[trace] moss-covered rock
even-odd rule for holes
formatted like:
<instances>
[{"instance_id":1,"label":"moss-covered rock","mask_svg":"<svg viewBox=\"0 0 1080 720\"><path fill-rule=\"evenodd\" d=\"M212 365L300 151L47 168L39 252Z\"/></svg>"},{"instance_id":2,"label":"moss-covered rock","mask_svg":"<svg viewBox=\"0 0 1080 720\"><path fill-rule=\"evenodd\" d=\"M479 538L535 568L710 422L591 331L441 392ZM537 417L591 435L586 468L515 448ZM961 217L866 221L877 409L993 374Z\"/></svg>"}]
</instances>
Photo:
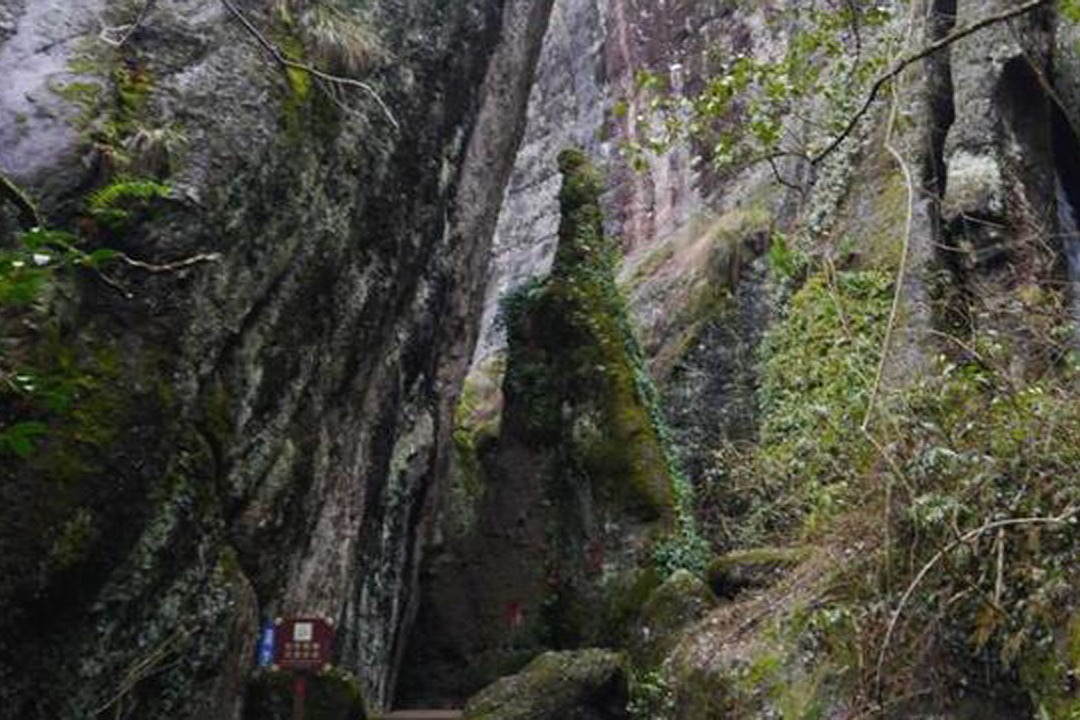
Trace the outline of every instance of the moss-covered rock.
<instances>
[{"instance_id":1,"label":"moss-covered rock","mask_svg":"<svg viewBox=\"0 0 1080 720\"><path fill-rule=\"evenodd\" d=\"M630 650L636 665L644 667L656 667L678 641L680 632L696 621L701 619L716 603L716 598L705 583L697 576L687 570L678 570L666 579L650 596L643 606Z\"/></svg>"},{"instance_id":2,"label":"moss-covered rock","mask_svg":"<svg viewBox=\"0 0 1080 720\"><path fill-rule=\"evenodd\" d=\"M332 670L306 677L305 719L310 720L364 720L368 717L359 685L355 678L340 670ZM290 674L279 672L266 672L256 676L249 682L245 714L245 720L287 720L293 717L295 678Z\"/></svg>"},{"instance_id":3,"label":"moss-covered rock","mask_svg":"<svg viewBox=\"0 0 1080 720\"><path fill-rule=\"evenodd\" d=\"M417 702L458 700L544 650L609 645L625 641L642 604L661 577L649 569L657 537L669 530L681 510L676 503L676 475L664 437L652 389L614 277L617 249L613 239L604 235L599 200L603 183L583 153L571 150L559 158L564 177L561 201L560 247L551 277L514 293L503 305L509 340L500 414L492 383L482 376L465 388L457 419L455 467L441 490L442 519L436 541L443 545L430 554L421 579L427 594L418 613L416 638L402 673L402 698Z\"/></svg>"},{"instance_id":4,"label":"moss-covered rock","mask_svg":"<svg viewBox=\"0 0 1080 720\"><path fill-rule=\"evenodd\" d=\"M526 288L507 303L509 350L505 396L524 412L530 441L561 457L557 475L564 476L576 470L587 477L595 495L619 506L628 514L648 520L673 517L674 495L670 459L660 436L652 389L614 277L617 250L612 240L604 235L599 201L602 185L594 168L579 150L567 150L559 156L564 182L560 198L562 213L558 248L551 276L546 282Z\"/></svg>"},{"instance_id":5,"label":"moss-covered rock","mask_svg":"<svg viewBox=\"0 0 1080 720\"><path fill-rule=\"evenodd\" d=\"M520 673L500 680L468 701L465 710L466 720L623 720L627 718L627 676L621 655L596 648L578 651L545 653L534 660Z\"/></svg>"},{"instance_id":6,"label":"moss-covered rock","mask_svg":"<svg viewBox=\"0 0 1080 720\"><path fill-rule=\"evenodd\" d=\"M768 586L776 581L787 570L797 565L808 557L809 551L802 548L757 548L749 550L732 552L718 557L710 564L707 575L709 585L718 597L733 598L744 590Z\"/></svg>"},{"instance_id":7,"label":"moss-covered rock","mask_svg":"<svg viewBox=\"0 0 1080 720\"><path fill-rule=\"evenodd\" d=\"M31 0L4 5L0 47L14 92L0 102L5 176L27 191L49 224L78 237L78 248L122 250L130 261L73 269L50 317L8 324L8 306L0 308L3 378L38 355L77 370L78 388L65 419L57 422L0 391L0 434L14 423L50 421L49 433L15 445L27 458L0 457L0 677L0 706L22 717L236 717L259 615L317 605L338 618L363 599L363 621L343 623L339 662L357 671L370 703L388 703L432 481L471 335L472 301L485 279L473 266L484 256L515 149L550 1L496 6L477 0L454 3L266 3L244 8L247 27L214 0L196 0L183 9L152 2L133 27L139 9L122 2L78 4ZM253 27L293 59L362 79L369 91L320 82L305 71L288 72L250 41ZM395 55L361 66L361 31L393 47ZM104 26L134 30L117 48L98 36ZM0 246L19 220L0 202ZM293 29L270 6L304 6ZM307 28L305 9L335 13ZM29 113L16 137L8 120L13 112ZM57 349L44 330L57 327ZM283 43L291 28L300 45Z\"/></svg>"},{"instance_id":8,"label":"moss-covered rock","mask_svg":"<svg viewBox=\"0 0 1080 720\"><path fill-rule=\"evenodd\" d=\"M1057 633L1052 647L1037 659L1030 659L1021 666L1021 675L1024 685L1032 697L1032 702L1047 720L1071 720L1080 714L1080 684L1076 681L1080 674L1080 613L1076 613L1066 626Z\"/></svg>"},{"instance_id":9,"label":"moss-covered rock","mask_svg":"<svg viewBox=\"0 0 1080 720\"><path fill-rule=\"evenodd\" d=\"M677 718L693 718L703 720L724 720L740 717L735 711L737 707L736 677L728 667L715 668L691 662L685 657L679 656L667 666L666 696L661 704L671 711L659 716L667 720Z\"/></svg>"},{"instance_id":10,"label":"moss-covered rock","mask_svg":"<svg viewBox=\"0 0 1080 720\"><path fill-rule=\"evenodd\" d=\"M620 647L627 647L632 641L639 624L643 608L664 580L659 571L652 565L621 573L613 578L608 588L608 602L604 610L607 626L604 637L608 644Z\"/></svg>"}]
</instances>

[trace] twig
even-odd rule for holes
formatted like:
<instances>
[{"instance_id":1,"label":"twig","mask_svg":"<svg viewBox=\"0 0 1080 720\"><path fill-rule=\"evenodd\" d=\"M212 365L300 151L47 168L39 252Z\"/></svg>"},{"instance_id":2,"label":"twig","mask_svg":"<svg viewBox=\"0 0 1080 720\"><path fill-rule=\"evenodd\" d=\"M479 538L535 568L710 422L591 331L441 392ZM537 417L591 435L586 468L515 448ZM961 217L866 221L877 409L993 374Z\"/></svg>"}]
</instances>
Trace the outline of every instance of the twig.
<instances>
[{"instance_id":1,"label":"twig","mask_svg":"<svg viewBox=\"0 0 1080 720\"><path fill-rule=\"evenodd\" d=\"M129 667L120 683L117 691L108 701L92 712L92 717L97 717L113 706L117 707L116 717L121 716L124 700L141 681L153 674L155 668L166 658L176 645L185 641L191 636L189 631L180 630L167 638L146 656L138 659Z\"/></svg>"},{"instance_id":2,"label":"twig","mask_svg":"<svg viewBox=\"0 0 1080 720\"><path fill-rule=\"evenodd\" d=\"M884 664L893 634L904 609L915 591L929 572L956 547L977 538L988 531L1026 525L1062 525L1080 513L1080 508L1070 507L1059 515L1051 517L1032 517L1008 519L986 523L954 540L936 553L920 570L901 597L899 602L891 617L877 661L875 681L879 698L881 693L881 679Z\"/></svg>"},{"instance_id":3,"label":"twig","mask_svg":"<svg viewBox=\"0 0 1080 720\"><path fill-rule=\"evenodd\" d=\"M911 170L903 156L892 143L899 106L899 95L897 86L893 84L892 89L893 101L890 109L883 146L899 166L905 182L906 200L904 232L899 266L894 284L894 290L886 332L883 340L876 374L862 425L863 433L868 433L875 405L879 394L900 308L909 255L913 224L915 197L915 187ZM909 22L908 39L914 27L913 17Z\"/></svg>"},{"instance_id":4,"label":"twig","mask_svg":"<svg viewBox=\"0 0 1080 720\"><path fill-rule=\"evenodd\" d=\"M903 285L906 277L913 223L915 196L914 183L910 169L905 159L890 142L898 103L894 102L891 112L887 138L884 144L887 150L897 162L904 177L907 196L904 231L899 267L894 284L894 291L885 336L883 340L876 374L862 425L864 432L869 428L882 383L887 362L889 349L893 339L903 295Z\"/></svg>"},{"instance_id":5,"label":"twig","mask_svg":"<svg viewBox=\"0 0 1080 720\"><path fill-rule=\"evenodd\" d=\"M839 295L837 284L837 270L834 263L830 257L826 255L824 259L826 274L828 281L827 289L831 299L835 307L844 332L845 338L849 341L854 341L854 336L852 330Z\"/></svg>"},{"instance_id":6,"label":"twig","mask_svg":"<svg viewBox=\"0 0 1080 720\"><path fill-rule=\"evenodd\" d=\"M268 39L231 0L220 0L229 11L243 26L247 31L273 58L280 65L285 68L290 68L306 72L317 78L331 83L358 88L373 98L395 130L400 130L400 125L389 108L375 89L367 83L351 78L333 75L322 71L310 65L293 60L287 57L279 47Z\"/></svg>"},{"instance_id":7,"label":"twig","mask_svg":"<svg viewBox=\"0 0 1080 720\"><path fill-rule=\"evenodd\" d=\"M890 468L891 472L901 483L908 494L909 498L914 499L917 495L914 486L898 462L869 430L862 430L863 434Z\"/></svg>"},{"instance_id":8,"label":"twig","mask_svg":"<svg viewBox=\"0 0 1080 720\"><path fill-rule=\"evenodd\" d=\"M136 296L127 287L98 268L92 268L93 271L102 282L122 296L125 300L131 300Z\"/></svg>"},{"instance_id":9,"label":"twig","mask_svg":"<svg viewBox=\"0 0 1080 720\"><path fill-rule=\"evenodd\" d=\"M806 189L802 186L790 181L783 177L776 163L776 157L767 157L766 159L770 167L775 180L779 184L797 192L805 198L806 193Z\"/></svg>"},{"instance_id":10,"label":"twig","mask_svg":"<svg viewBox=\"0 0 1080 720\"><path fill-rule=\"evenodd\" d=\"M220 253L201 253L169 263L161 264L155 264L135 259L124 253L118 252L115 256L126 264L155 274L173 272L198 264L218 261L222 258Z\"/></svg>"},{"instance_id":11,"label":"twig","mask_svg":"<svg viewBox=\"0 0 1080 720\"><path fill-rule=\"evenodd\" d=\"M5 199L14 205L18 211L20 223L24 228L40 227L44 226L44 221L39 211L24 191L4 174L0 172L0 199Z\"/></svg>"},{"instance_id":12,"label":"twig","mask_svg":"<svg viewBox=\"0 0 1080 720\"><path fill-rule=\"evenodd\" d=\"M891 593L892 583L892 555L891 512L893 501L893 490L894 484L891 479L887 479L885 485L885 494L883 512L883 527L884 573L886 586ZM873 435L868 429L863 428L862 433L889 467L891 476L895 476L903 485L911 499L917 497L914 488L904 471L888 451Z\"/></svg>"},{"instance_id":13,"label":"twig","mask_svg":"<svg viewBox=\"0 0 1080 720\"><path fill-rule=\"evenodd\" d=\"M122 47L134 33L139 29L148 13L151 11L157 0L145 0L138 14L132 23L113 27L108 26L103 27L99 35L99 39L111 46L115 48ZM111 37L113 33L120 33L119 37L115 38Z\"/></svg>"},{"instance_id":14,"label":"twig","mask_svg":"<svg viewBox=\"0 0 1080 720\"><path fill-rule=\"evenodd\" d=\"M996 574L994 596L994 605L998 608L1000 612L1004 613L1000 606L1004 585L1005 534L1005 528L999 528L996 539L997 553Z\"/></svg>"},{"instance_id":15,"label":"twig","mask_svg":"<svg viewBox=\"0 0 1080 720\"><path fill-rule=\"evenodd\" d=\"M812 159L805 154L799 151L780 149L751 156L740 162L737 169L741 172L762 162L769 162L785 158L795 158L807 162Z\"/></svg>"},{"instance_id":16,"label":"twig","mask_svg":"<svg viewBox=\"0 0 1080 720\"><path fill-rule=\"evenodd\" d=\"M155 264L135 259L124 253L116 252L116 258L128 265L155 274L173 272L206 262L215 262L221 259L220 253L202 253L170 263L162 264ZM136 296L122 284L91 263L86 262L82 265L93 270L100 280L120 294L126 299L131 300Z\"/></svg>"},{"instance_id":17,"label":"twig","mask_svg":"<svg viewBox=\"0 0 1080 720\"><path fill-rule=\"evenodd\" d=\"M931 43L918 51L899 60L886 72L878 77L871 87L863 103L840 132L824 149L811 158L810 163L816 166L835 151L854 131L857 125L868 112L882 89L911 65L944 49L956 42L989 26L1010 20L1049 4L1053 0L1030 0L1014 8L982 19L955 31Z\"/></svg>"}]
</instances>

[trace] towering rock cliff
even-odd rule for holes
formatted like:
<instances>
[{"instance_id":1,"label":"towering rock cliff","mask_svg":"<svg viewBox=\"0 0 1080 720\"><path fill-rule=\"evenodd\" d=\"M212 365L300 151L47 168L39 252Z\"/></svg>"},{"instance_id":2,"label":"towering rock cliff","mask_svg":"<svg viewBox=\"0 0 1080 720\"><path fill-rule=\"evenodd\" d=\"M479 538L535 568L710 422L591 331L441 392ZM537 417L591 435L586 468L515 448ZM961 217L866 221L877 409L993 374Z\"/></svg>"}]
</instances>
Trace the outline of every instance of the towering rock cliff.
<instances>
[{"instance_id":1,"label":"towering rock cliff","mask_svg":"<svg viewBox=\"0 0 1080 720\"><path fill-rule=\"evenodd\" d=\"M355 676L370 707L383 706L390 696L414 597L418 529L427 522L426 499L449 432L454 398L471 349L487 251L502 191L514 157L550 2L256 3L204 0L139 3L0 2L0 57L7 79L0 100L0 171L33 202L54 243L36 251L58 259L60 242L110 252L49 275L33 306L4 308L4 426L36 429L30 447L13 438L2 464L0 671L4 717L233 718L240 713L260 618L294 613L327 615L337 625L340 667ZM7 202L2 208L5 248L27 241L25 203ZM39 390L68 382L62 402L41 398ZM8 374L33 379L16 388Z\"/></svg>"},{"instance_id":2,"label":"towering rock cliff","mask_svg":"<svg viewBox=\"0 0 1080 720\"><path fill-rule=\"evenodd\" d=\"M679 520L679 477L664 436L655 396L613 275L618 251L603 231L599 200L601 178L581 151L568 149L558 156L562 176L558 249L550 278L523 288L503 304L509 340L502 417L497 429L464 426L455 433L455 462L450 480L457 488L435 531L438 541L420 578L424 596L399 691L404 702L459 703L478 687L520 667L543 649L618 643L627 630L618 610L628 595L656 584L649 551Z\"/></svg>"},{"instance_id":3,"label":"towering rock cliff","mask_svg":"<svg viewBox=\"0 0 1080 720\"><path fill-rule=\"evenodd\" d=\"M437 499L439 519L433 533L416 641L404 692L405 700L458 696L527 660L504 616L505 607L477 610L477 605L493 603L480 577L462 582L462 569L509 541L484 514L499 493L509 493L521 471L483 473L485 453L497 453L492 438L513 421L502 413L504 375L516 361L505 352L509 320L502 302L533 280L548 275L560 249L559 152L577 145L596 162L603 181L600 202L606 230L622 259L616 269L618 283L652 378L661 383L665 449L694 475L712 449L704 438L753 436L753 351L767 316L762 257L770 229L787 199L759 172L740 183L724 183L684 145L644 159L645 169L633 169L623 155L650 100L635 78L644 69L670 76L676 89L699 82L718 46L739 53L758 43L778 42L765 27L766 7L736 12L729 2L674 3L556 0L531 97L527 128L500 214L481 332L458 416L460 451L454 457ZM494 636L479 641L475 612L490 612ZM478 653L499 656L499 662L476 662ZM617 429L601 423L596 432L618 436ZM626 593L647 592L647 582Z\"/></svg>"}]
</instances>

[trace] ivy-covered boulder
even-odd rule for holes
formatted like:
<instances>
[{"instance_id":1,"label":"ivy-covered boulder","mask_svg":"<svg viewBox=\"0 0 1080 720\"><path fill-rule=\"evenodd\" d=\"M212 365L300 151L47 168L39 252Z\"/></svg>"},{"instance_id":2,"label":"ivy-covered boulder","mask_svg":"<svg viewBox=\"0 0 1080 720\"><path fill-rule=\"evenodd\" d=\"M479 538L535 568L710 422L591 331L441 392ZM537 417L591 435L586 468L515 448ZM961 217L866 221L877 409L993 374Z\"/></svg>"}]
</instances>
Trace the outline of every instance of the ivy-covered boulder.
<instances>
[{"instance_id":1,"label":"ivy-covered boulder","mask_svg":"<svg viewBox=\"0 0 1080 720\"><path fill-rule=\"evenodd\" d=\"M577 651L549 652L538 657L518 674L501 679L471 699L465 709L465 720L627 720L628 684L622 655L596 648Z\"/></svg>"},{"instance_id":2,"label":"ivy-covered boulder","mask_svg":"<svg viewBox=\"0 0 1080 720\"><path fill-rule=\"evenodd\" d=\"M686 570L677 570L652 593L642 608L639 622L630 648L636 664L651 667L658 665L677 643L681 631L704 616L716 603L716 598L706 584L697 576Z\"/></svg>"},{"instance_id":3,"label":"ivy-covered boulder","mask_svg":"<svg viewBox=\"0 0 1080 720\"><path fill-rule=\"evenodd\" d=\"M413 703L456 703L503 675L520 670L526 660L546 650L621 644L645 600L661 578L647 569L659 555L665 572L687 558L687 533L674 534L683 513L682 491L652 385L614 277L620 250L615 238L605 234L601 209L602 178L582 151L570 149L559 155L561 174L559 246L550 277L527 286L507 298L502 309L509 339L498 431L461 428L457 436L458 468L442 501L456 521L443 523L443 544L428 555L421 576L422 598L412 641L401 675L400 696ZM467 394L462 400L465 415L476 398Z\"/></svg>"}]
</instances>

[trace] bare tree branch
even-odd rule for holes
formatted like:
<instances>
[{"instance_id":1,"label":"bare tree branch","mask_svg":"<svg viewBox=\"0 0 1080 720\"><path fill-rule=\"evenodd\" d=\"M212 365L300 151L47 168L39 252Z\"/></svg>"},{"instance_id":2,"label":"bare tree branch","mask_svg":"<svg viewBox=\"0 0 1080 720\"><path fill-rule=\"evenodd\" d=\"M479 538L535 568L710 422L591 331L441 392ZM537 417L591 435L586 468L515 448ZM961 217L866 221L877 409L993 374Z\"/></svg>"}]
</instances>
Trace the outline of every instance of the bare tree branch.
<instances>
[{"instance_id":1,"label":"bare tree branch","mask_svg":"<svg viewBox=\"0 0 1080 720\"><path fill-rule=\"evenodd\" d=\"M100 39L107 44L115 48L123 46L134 33L139 29L148 13L152 10L157 0L145 0L133 23L117 26L109 26L103 27L99 35Z\"/></svg>"},{"instance_id":2,"label":"bare tree branch","mask_svg":"<svg viewBox=\"0 0 1080 720\"><path fill-rule=\"evenodd\" d=\"M938 551L918 572L901 597L889 623L877 661L876 670L876 685L880 696L883 668L891 640L899 620L909 600L928 573L944 558L957 547L977 538L988 531L1015 527L1019 526L1046 525L1054 526L1066 524L1080 513L1080 508L1070 507L1057 516L1015 518L989 522L960 536Z\"/></svg>"},{"instance_id":3,"label":"bare tree branch","mask_svg":"<svg viewBox=\"0 0 1080 720\"><path fill-rule=\"evenodd\" d=\"M883 146L892 157L902 173L906 192L904 230L900 260L894 285L889 317L881 348L879 360L866 411L861 428L865 434L870 426L876 402L880 393L888 360L889 352L896 329L904 295L904 285L908 270L916 197L915 183L912 171L902 154L893 143L900 100L897 84L892 86L893 101L890 109L885 138Z\"/></svg>"},{"instance_id":4,"label":"bare tree branch","mask_svg":"<svg viewBox=\"0 0 1080 720\"><path fill-rule=\"evenodd\" d=\"M805 197L806 193L806 188L802 185L796 183L789 180L783 176L776 162L777 158L769 155L766 159L772 172L773 176L777 183L787 188L798 192L801 196Z\"/></svg>"},{"instance_id":5,"label":"bare tree branch","mask_svg":"<svg viewBox=\"0 0 1080 720\"><path fill-rule=\"evenodd\" d=\"M816 166L834 152L854 131L858 124L868 112L883 88L910 66L989 26L1008 21L1051 3L1054 0L1029 0L1012 9L980 19L939 39L910 55L900 59L886 72L876 79L862 105L850 119L846 125L824 149L811 158L811 163Z\"/></svg>"},{"instance_id":6,"label":"bare tree branch","mask_svg":"<svg viewBox=\"0 0 1080 720\"><path fill-rule=\"evenodd\" d=\"M154 264L133 258L119 251L116 256L127 265L152 273L162 273L173 272L199 264L220 261L221 253L201 253L172 262L163 264Z\"/></svg>"},{"instance_id":7,"label":"bare tree branch","mask_svg":"<svg viewBox=\"0 0 1080 720\"><path fill-rule=\"evenodd\" d=\"M116 258L127 265L154 274L160 274L178 271L199 264L219 261L222 256L218 253L202 253L168 263L160 264L149 263L132 257L122 252L116 252ZM83 264L90 269L107 285L129 300L136 296L127 287L94 265L89 263Z\"/></svg>"},{"instance_id":8,"label":"bare tree branch","mask_svg":"<svg viewBox=\"0 0 1080 720\"><path fill-rule=\"evenodd\" d=\"M371 85L358 80L326 73L310 65L295 61L287 57L279 47L268 39L235 4L232 0L220 0L228 10L272 57L281 67L299 70L309 73L315 77L331 83L357 88L363 91L373 98L395 130L399 130L400 126L390 109Z\"/></svg>"},{"instance_id":9,"label":"bare tree branch","mask_svg":"<svg viewBox=\"0 0 1080 720\"><path fill-rule=\"evenodd\" d=\"M18 211L20 224L26 228L44 226L44 221L37 208L24 191L4 174L0 173L0 200L6 200L15 206Z\"/></svg>"}]
</instances>

